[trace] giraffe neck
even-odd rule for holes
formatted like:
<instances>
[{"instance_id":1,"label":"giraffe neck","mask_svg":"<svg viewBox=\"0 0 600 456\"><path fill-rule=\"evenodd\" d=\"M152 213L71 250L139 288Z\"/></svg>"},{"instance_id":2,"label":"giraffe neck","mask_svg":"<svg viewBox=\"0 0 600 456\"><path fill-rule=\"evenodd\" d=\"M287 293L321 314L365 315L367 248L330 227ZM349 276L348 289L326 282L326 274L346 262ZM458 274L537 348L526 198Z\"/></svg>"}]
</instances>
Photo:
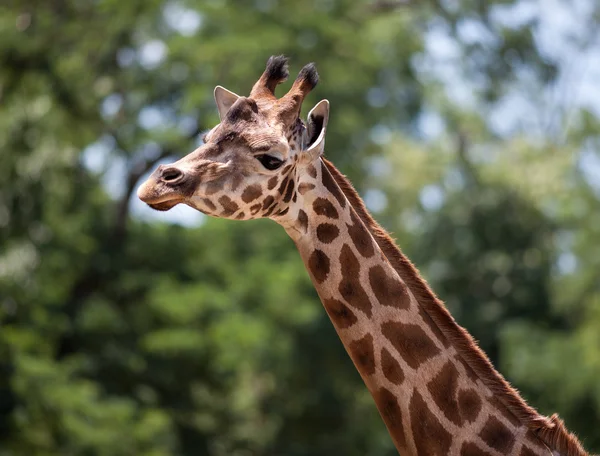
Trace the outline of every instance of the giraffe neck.
<instances>
[{"instance_id":1,"label":"giraffe neck","mask_svg":"<svg viewBox=\"0 0 600 456\"><path fill-rule=\"evenodd\" d=\"M437 326L399 275L322 162L320 168L307 173L306 181L296 183L301 196L285 222L280 221L295 242L322 302L342 342L369 390L397 448L404 455L549 455L548 448L492 394L491 390L481 381L456 348Z\"/></svg>"}]
</instances>

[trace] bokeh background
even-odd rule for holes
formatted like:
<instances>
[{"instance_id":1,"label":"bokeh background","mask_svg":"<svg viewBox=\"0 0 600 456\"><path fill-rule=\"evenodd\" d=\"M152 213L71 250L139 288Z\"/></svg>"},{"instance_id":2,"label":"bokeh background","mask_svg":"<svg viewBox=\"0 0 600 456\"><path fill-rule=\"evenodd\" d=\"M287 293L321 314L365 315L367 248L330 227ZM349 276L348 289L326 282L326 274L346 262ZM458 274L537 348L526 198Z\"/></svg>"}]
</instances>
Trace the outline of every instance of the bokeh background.
<instances>
[{"instance_id":1,"label":"bokeh background","mask_svg":"<svg viewBox=\"0 0 600 456\"><path fill-rule=\"evenodd\" d=\"M293 245L280 227L268 220L241 222L210 219L184 206L156 214L137 201L134 190L156 164L170 162L197 147L199 134L218 122L211 90L218 84L246 95L272 53L289 55L293 74L309 61L317 62L322 81L305 103L304 112L324 97L332 103L326 154L354 181L373 213L393 234L461 323L479 340L495 364L543 414L558 412L591 450L600 451L600 4L594 0L251 0L44 0L8 0L0 8L0 456L182 455L233 456L309 455L390 456L396 453L371 399L328 321Z\"/></svg>"}]
</instances>

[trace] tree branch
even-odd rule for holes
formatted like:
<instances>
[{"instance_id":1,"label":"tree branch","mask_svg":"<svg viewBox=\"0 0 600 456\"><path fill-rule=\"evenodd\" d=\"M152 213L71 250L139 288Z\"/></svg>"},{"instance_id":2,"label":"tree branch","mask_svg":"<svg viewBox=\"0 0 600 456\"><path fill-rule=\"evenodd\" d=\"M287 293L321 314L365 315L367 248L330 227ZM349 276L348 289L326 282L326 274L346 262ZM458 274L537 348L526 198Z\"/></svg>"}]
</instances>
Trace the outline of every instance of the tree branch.
<instances>
[{"instance_id":1,"label":"tree branch","mask_svg":"<svg viewBox=\"0 0 600 456\"><path fill-rule=\"evenodd\" d=\"M139 160L130 167L126 180L126 188L124 193L117 203L114 231L114 239L118 242L124 239L125 235L131 197L138 184L140 178L160 161L168 157L177 155L177 149L185 143L189 142L199 135L204 129L199 126L183 139L175 144L168 144L160 147L161 152L156 156L150 159L143 160ZM119 137L113 133L113 136L118 145L120 144Z\"/></svg>"}]
</instances>

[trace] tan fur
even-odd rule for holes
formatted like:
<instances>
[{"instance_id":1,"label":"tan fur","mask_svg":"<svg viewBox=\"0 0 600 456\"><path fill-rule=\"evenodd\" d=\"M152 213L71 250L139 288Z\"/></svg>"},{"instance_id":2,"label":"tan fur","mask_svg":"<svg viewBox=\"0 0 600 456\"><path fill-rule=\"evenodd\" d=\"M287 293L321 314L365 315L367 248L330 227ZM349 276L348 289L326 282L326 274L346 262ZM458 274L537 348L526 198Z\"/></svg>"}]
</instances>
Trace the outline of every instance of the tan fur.
<instances>
[{"instance_id":1,"label":"tan fur","mask_svg":"<svg viewBox=\"0 0 600 456\"><path fill-rule=\"evenodd\" d=\"M437 297L412 263L401 251L386 231L372 218L359 195L346 177L328 160L323 159L327 168L365 225L369 230L391 264L413 293L422 307L435 323L465 361L483 382L513 414L553 451L557 452L562 456L589 456L575 435L567 431L562 421L555 415L549 418L541 415L524 401L516 390L496 371L484 352L479 348L470 334L455 321L441 300Z\"/></svg>"}]
</instances>

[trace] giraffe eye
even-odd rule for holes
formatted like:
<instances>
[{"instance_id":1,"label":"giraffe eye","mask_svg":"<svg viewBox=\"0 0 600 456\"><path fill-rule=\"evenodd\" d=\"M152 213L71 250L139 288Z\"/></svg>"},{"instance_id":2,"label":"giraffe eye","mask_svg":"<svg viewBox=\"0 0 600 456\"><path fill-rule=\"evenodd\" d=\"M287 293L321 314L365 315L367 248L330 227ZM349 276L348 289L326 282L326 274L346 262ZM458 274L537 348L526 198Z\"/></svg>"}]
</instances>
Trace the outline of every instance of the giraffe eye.
<instances>
[{"instance_id":1,"label":"giraffe eye","mask_svg":"<svg viewBox=\"0 0 600 456\"><path fill-rule=\"evenodd\" d=\"M256 156L256 157L266 169L270 170L274 170L278 168L282 165L283 161L283 160L273 156L265 154L263 154Z\"/></svg>"}]
</instances>

